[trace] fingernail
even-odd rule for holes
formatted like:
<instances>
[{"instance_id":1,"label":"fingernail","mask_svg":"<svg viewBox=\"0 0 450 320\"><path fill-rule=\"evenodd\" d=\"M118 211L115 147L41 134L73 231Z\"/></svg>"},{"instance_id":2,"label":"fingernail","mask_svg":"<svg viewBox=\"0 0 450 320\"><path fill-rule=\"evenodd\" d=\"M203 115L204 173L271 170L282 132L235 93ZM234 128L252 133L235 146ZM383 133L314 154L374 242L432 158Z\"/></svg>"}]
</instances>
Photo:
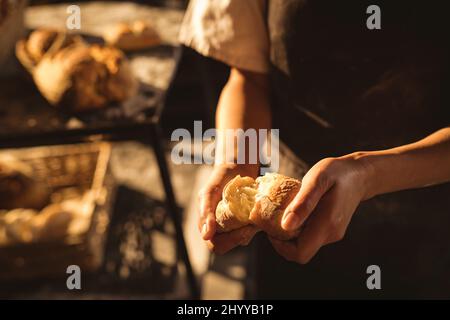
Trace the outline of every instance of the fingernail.
<instances>
[{"instance_id":1,"label":"fingernail","mask_svg":"<svg viewBox=\"0 0 450 320\"><path fill-rule=\"evenodd\" d=\"M300 218L292 211L289 211L285 216L282 222L283 225L282 225L284 229L289 230L293 230L297 228L299 226L300 222Z\"/></svg>"},{"instance_id":2,"label":"fingernail","mask_svg":"<svg viewBox=\"0 0 450 320\"><path fill-rule=\"evenodd\" d=\"M203 223L201 234L202 232L202 236L205 236L208 230L208 227L206 223L204 225Z\"/></svg>"}]
</instances>

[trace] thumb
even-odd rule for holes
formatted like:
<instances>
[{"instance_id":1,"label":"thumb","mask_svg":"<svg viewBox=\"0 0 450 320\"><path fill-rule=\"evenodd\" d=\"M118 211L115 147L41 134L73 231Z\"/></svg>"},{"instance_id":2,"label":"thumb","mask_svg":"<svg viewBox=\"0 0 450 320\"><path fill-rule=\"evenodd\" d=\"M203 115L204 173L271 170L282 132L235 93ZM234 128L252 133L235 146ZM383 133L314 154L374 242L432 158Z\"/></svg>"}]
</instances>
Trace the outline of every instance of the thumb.
<instances>
[{"instance_id":1,"label":"thumb","mask_svg":"<svg viewBox=\"0 0 450 320\"><path fill-rule=\"evenodd\" d=\"M217 205L221 198L221 194L218 188L206 188L199 193L199 211L200 215L198 225L199 230L204 240L211 240L214 235L216 231L216 223L215 212Z\"/></svg>"},{"instance_id":2,"label":"thumb","mask_svg":"<svg viewBox=\"0 0 450 320\"><path fill-rule=\"evenodd\" d=\"M298 229L306 220L314 210L322 197L331 187L329 180L324 174L319 172L317 173L311 169L304 178L299 191L285 210L282 220L282 228L289 231Z\"/></svg>"}]
</instances>

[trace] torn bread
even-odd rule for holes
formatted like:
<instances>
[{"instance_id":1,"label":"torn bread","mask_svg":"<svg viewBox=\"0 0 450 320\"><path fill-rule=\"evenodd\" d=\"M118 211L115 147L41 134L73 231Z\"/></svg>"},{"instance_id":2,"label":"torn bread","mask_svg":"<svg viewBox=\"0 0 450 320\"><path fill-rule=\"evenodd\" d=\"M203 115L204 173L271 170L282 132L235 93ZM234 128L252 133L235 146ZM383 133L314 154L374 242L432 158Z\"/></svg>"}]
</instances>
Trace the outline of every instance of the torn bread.
<instances>
[{"instance_id":1,"label":"torn bread","mask_svg":"<svg viewBox=\"0 0 450 320\"><path fill-rule=\"evenodd\" d=\"M301 183L299 180L281 175L276 173L269 173L254 180L252 177L242 177L238 175L227 184L223 191L223 198L219 203L216 210L216 220L219 227L217 232L221 233L228 232L242 227L249 224L255 225L272 237L281 240L288 240L298 236L298 231L286 231L281 226L281 220L286 207L299 191Z\"/></svg>"}]
</instances>

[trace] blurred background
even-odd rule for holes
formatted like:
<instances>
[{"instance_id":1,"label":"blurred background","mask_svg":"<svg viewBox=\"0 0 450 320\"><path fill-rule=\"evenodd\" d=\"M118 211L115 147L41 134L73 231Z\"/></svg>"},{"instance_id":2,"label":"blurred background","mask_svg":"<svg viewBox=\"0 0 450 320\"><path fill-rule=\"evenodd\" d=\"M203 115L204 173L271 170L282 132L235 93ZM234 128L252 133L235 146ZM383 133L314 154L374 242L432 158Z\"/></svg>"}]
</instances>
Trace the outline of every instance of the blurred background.
<instances>
[{"instance_id":1,"label":"blurred background","mask_svg":"<svg viewBox=\"0 0 450 320\"><path fill-rule=\"evenodd\" d=\"M66 30L67 7L73 4L60 1L0 0L0 294L1 298L70 298L80 299L103 298L142 298L155 299L200 297L206 299L239 299L253 296L253 276L248 267L252 260L252 249L239 249L224 257L211 256L198 235L196 223L196 192L208 176L210 167L202 165L174 165L170 160L170 135L176 127L192 130L194 120L202 120L204 130L213 125L214 111L218 96L228 74L227 67L178 45L177 35L188 0L114 1L77 1L81 11L81 30ZM66 268L70 265L80 265L82 272L82 290L69 291L66 286ZM111 44L113 50L102 49L105 43Z\"/></svg>"}]
</instances>

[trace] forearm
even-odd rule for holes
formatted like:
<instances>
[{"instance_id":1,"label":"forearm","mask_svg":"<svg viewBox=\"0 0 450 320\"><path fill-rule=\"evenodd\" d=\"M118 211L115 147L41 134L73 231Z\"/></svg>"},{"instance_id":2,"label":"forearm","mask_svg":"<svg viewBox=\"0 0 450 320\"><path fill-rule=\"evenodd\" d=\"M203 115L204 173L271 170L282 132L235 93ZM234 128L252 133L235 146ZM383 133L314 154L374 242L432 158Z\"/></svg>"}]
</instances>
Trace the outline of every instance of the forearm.
<instances>
[{"instance_id":1,"label":"forearm","mask_svg":"<svg viewBox=\"0 0 450 320\"><path fill-rule=\"evenodd\" d=\"M267 79L266 75L247 73L234 69L230 73L230 78L223 90L219 100L216 116L216 127L218 130L217 156L220 160L225 158L225 138L224 133L226 129L241 129L245 130L250 129L270 129L271 125L271 113L269 104ZM233 149L234 154L227 154L228 159L232 158L235 159L238 151L236 143ZM249 144L246 142L246 150L239 150L246 154L246 159L248 159L248 150Z\"/></svg>"},{"instance_id":2,"label":"forearm","mask_svg":"<svg viewBox=\"0 0 450 320\"><path fill-rule=\"evenodd\" d=\"M360 161L368 174L366 199L381 194L407 189L418 188L442 183L450 181L450 126L438 131L423 139L417 142L387 150L368 152L358 152L348 156Z\"/></svg>"}]
</instances>

